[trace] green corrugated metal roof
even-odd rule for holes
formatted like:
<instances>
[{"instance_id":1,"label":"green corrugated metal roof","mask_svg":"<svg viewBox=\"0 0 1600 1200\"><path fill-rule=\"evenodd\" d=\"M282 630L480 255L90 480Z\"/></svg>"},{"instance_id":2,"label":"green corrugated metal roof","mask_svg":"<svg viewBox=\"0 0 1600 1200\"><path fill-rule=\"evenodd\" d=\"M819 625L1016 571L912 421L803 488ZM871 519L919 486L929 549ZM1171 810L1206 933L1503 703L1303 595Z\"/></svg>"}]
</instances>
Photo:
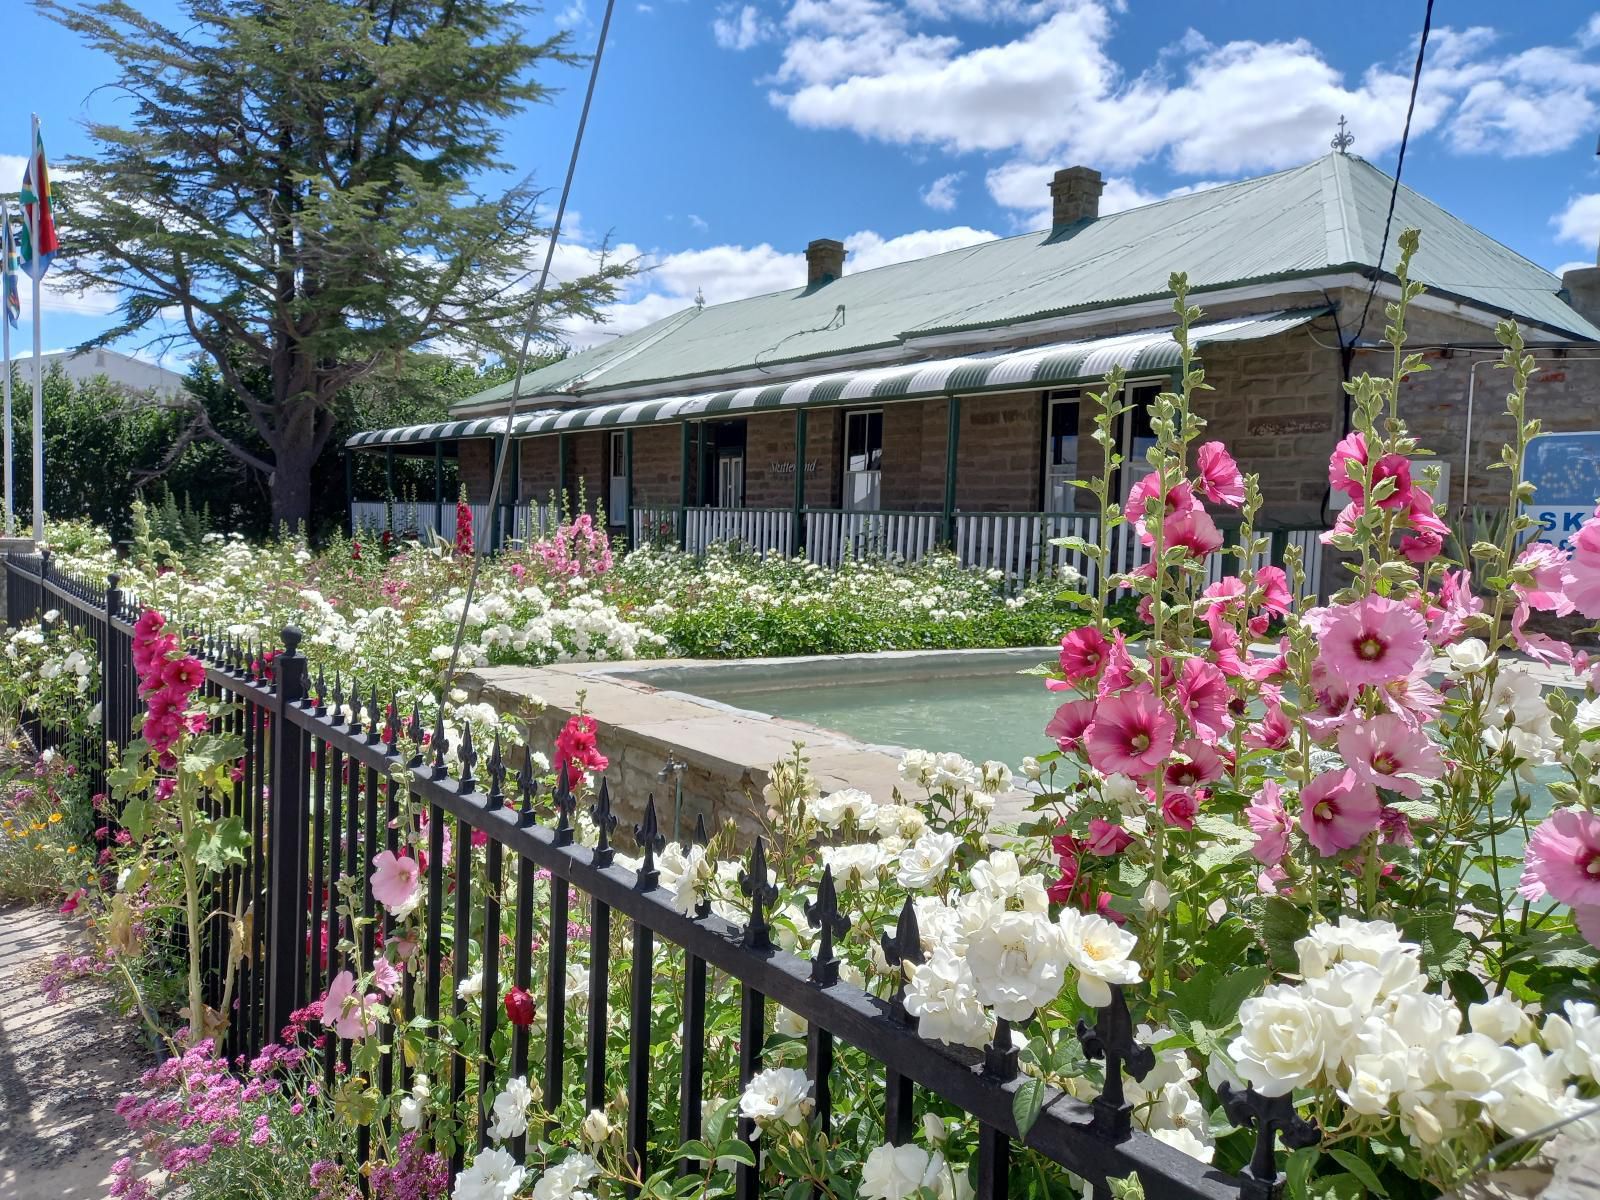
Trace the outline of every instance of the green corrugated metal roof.
<instances>
[{"instance_id":1,"label":"green corrugated metal roof","mask_svg":"<svg viewBox=\"0 0 1600 1200\"><path fill-rule=\"evenodd\" d=\"M784 410L1037 388L1101 380L1114 365L1136 375L1172 371L1182 362L1172 325L1113 336L809 376L792 382L521 414L514 420L514 438L574 430L673 423L766 410ZM347 439L346 447L374 449L472 437L487 438L505 433L504 416L363 432ZM1323 307L1248 316L1197 325L1191 329L1191 344L1198 348L1215 343L1266 338L1296 327L1330 310Z\"/></svg>"},{"instance_id":2,"label":"green corrugated metal roof","mask_svg":"<svg viewBox=\"0 0 1600 1200\"><path fill-rule=\"evenodd\" d=\"M780 374L792 377L806 359L891 348L914 354L917 336L986 328L1165 296L1170 272L1184 270L1203 305L1205 290L1376 265L1392 179L1359 157L1332 154L1301 167L1222 186L1110 215L1055 233L1027 234L850 275L813 289L796 289L683 312L528 375L522 396L602 399L608 390L653 386L787 363ZM1583 339L1600 340L1600 331L1560 300L1556 277L1402 185L1392 228L1421 227L1423 244L1413 262L1413 275L1432 289ZM458 405L464 414L510 396L504 384ZM1399 257L1393 232L1381 268L1391 270Z\"/></svg>"}]
</instances>

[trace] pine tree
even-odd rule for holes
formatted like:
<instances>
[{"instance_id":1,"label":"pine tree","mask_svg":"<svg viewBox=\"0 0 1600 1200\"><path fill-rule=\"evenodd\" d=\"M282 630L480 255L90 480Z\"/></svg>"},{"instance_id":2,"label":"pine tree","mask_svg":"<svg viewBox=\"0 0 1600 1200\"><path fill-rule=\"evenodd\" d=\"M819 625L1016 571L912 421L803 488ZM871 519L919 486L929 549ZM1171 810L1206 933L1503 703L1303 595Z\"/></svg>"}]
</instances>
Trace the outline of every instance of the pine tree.
<instances>
[{"instance_id":1,"label":"pine tree","mask_svg":"<svg viewBox=\"0 0 1600 1200\"><path fill-rule=\"evenodd\" d=\"M35 0L37 7L115 59L132 114L124 125L89 123L95 154L62 161L58 188L67 272L78 286L111 288L121 296L118 323L95 340L103 344L143 330L159 340L185 336L209 358L267 452L227 435L204 398L193 398L191 437L204 435L271 478L273 529L303 522L311 510L311 467L335 427L335 400L343 390L410 349L441 341L504 356L524 318L540 231L536 210L541 193L528 178L492 195L483 188L500 171L501 121L549 93L535 77L540 69L577 63L564 34L533 44L520 37L530 8L508 0L184 0L185 19L169 29L124 0ZM596 313L631 267L601 256L593 273L554 287L541 314L545 329ZM165 332L162 321L176 316L182 335Z\"/></svg>"}]
</instances>

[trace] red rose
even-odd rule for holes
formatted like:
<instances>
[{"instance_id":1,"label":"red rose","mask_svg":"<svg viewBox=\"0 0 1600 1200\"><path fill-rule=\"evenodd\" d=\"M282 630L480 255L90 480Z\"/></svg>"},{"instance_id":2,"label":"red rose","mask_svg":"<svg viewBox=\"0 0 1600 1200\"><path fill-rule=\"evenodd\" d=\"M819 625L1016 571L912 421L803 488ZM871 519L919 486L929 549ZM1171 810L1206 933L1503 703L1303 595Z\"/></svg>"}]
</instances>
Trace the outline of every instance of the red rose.
<instances>
[{"instance_id":1,"label":"red rose","mask_svg":"<svg viewBox=\"0 0 1600 1200\"><path fill-rule=\"evenodd\" d=\"M504 1006L508 1018L513 1025L524 1028L531 1026L535 1019L536 1006L532 995L525 989L513 986L505 993Z\"/></svg>"}]
</instances>

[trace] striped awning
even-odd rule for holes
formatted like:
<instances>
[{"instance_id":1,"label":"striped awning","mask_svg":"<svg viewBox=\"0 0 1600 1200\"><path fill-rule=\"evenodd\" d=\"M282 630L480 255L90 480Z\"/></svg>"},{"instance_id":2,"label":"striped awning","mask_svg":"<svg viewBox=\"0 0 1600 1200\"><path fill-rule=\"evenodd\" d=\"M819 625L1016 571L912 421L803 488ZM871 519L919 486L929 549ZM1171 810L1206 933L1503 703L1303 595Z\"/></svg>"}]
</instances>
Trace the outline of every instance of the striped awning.
<instances>
[{"instance_id":1,"label":"striped awning","mask_svg":"<svg viewBox=\"0 0 1600 1200\"><path fill-rule=\"evenodd\" d=\"M1098 381L1115 365L1132 374L1170 371L1179 365L1180 353L1171 326L1102 338L819 375L788 382L680 396L525 413L516 417L512 436L519 437L584 429L663 424L757 412L1011 391ZM1318 308L1253 315L1195 326L1189 331L1194 345L1268 338L1303 324L1330 310ZM504 434L503 416L362 433L348 439L346 446L367 448Z\"/></svg>"}]
</instances>

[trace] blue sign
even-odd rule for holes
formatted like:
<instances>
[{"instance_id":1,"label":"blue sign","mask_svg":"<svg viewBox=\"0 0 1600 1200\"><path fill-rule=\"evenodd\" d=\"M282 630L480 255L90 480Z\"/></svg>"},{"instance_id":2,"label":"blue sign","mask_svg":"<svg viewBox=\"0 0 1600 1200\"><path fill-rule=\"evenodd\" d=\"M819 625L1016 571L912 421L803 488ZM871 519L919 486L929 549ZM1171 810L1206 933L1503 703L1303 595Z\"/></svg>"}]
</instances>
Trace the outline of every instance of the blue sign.
<instances>
[{"instance_id":1,"label":"blue sign","mask_svg":"<svg viewBox=\"0 0 1600 1200\"><path fill-rule=\"evenodd\" d=\"M1586 520L1593 516L1600 496L1600 432L1540 434L1529 442L1525 458L1524 478L1535 486L1534 499L1521 510L1536 522L1536 528L1530 532L1531 539L1565 546Z\"/></svg>"}]
</instances>

